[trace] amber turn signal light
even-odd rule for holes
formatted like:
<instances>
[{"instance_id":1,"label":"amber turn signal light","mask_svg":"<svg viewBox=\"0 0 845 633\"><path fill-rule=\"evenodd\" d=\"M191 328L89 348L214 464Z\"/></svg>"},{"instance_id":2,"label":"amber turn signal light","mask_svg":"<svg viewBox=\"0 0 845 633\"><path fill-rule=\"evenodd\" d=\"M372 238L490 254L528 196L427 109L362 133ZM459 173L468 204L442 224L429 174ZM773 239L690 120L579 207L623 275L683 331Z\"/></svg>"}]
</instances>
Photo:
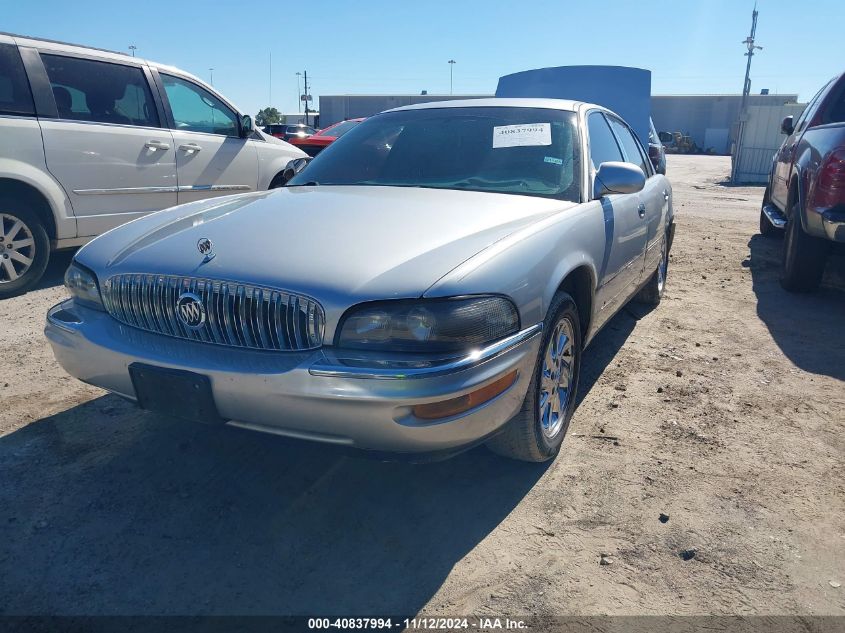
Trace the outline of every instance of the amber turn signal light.
<instances>
[{"instance_id":1,"label":"amber turn signal light","mask_svg":"<svg viewBox=\"0 0 845 633\"><path fill-rule=\"evenodd\" d=\"M413 413L415 417L427 420L439 419L453 416L465 412L490 400L507 390L515 381L517 377L517 369L480 389L456 398L432 403L417 405L413 407Z\"/></svg>"}]
</instances>

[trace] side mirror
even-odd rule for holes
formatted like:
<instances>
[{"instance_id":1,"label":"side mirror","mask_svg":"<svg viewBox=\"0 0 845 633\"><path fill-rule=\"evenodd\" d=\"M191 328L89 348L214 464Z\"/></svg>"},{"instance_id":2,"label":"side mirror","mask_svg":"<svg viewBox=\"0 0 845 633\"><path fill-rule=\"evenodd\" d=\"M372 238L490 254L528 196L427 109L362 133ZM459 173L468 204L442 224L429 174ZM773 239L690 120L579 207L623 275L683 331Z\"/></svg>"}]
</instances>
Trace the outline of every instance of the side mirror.
<instances>
[{"instance_id":1,"label":"side mirror","mask_svg":"<svg viewBox=\"0 0 845 633\"><path fill-rule=\"evenodd\" d=\"M639 166L629 163L615 161L602 163L596 172L594 184L594 200L609 194L625 194L636 193L644 189L646 178L642 170Z\"/></svg>"},{"instance_id":2,"label":"side mirror","mask_svg":"<svg viewBox=\"0 0 845 633\"><path fill-rule=\"evenodd\" d=\"M248 115L244 115L241 117L240 138L248 138L253 134L254 130L254 126L252 117Z\"/></svg>"},{"instance_id":3,"label":"side mirror","mask_svg":"<svg viewBox=\"0 0 845 633\"><path fill-rule=\"evenodd\" d=\"M286 183L292 178L303 170L311 160L311 156L307 158L303 157L302 158L292 159L287 165L283 173L284 184Z\"/></svg>"},{"instance_id":4,"label":"side mirror","mask_svg":"<svg viewBox=\"0 0 845 633\"><path fill-rule=\"evenodd\" d=\"M781 132L786 135L791 135L794 130L793 116L786 116L781 123Z\"/></svg>"}]
</instances>

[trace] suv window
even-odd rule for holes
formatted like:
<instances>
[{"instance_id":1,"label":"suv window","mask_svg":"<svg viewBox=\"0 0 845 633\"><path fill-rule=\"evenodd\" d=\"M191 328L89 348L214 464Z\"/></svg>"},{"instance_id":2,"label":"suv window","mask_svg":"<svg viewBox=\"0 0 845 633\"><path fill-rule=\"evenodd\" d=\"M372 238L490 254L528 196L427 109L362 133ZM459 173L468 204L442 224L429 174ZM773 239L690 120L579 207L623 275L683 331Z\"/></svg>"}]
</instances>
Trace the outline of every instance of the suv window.
<instances>
[{"instance_id":1,"label":"suv window","mask_svg":"<svg viewBox=\"0 0 845 633\"><path fill-rule=\"evenodd\" d=\"M650 162L646 159L640 146L633 134L627 126L614 117L607 117L613 130L622 146L626 156L626 162L639 166L646 177L651 175L649 167Z\"/></svg>"},{"instance_id":2,"label":"suv window","mask_svg":"<svg viewBox=\"0 0 845 633\"><path fill-rule=\"evenodd\" d=\"M0 114L34 115L34 105L29 85L17 47L10 44L0 44Z\"/></svg>"},{"instance_id":3,"label":"suv window","mask_svg":"<svg viewBox=\"0 0 845 633\"><path fill-rule=\"evenodd\" d=\"M598 169L601 163L615 161L620 162L625 161L619 147L604 116L599 112L594 112L588 116L588 128L590 148L590 157L592 161L594 169Z\"/></svg>"},{"instance_id":4,"label":"suv window","mask_svg":"<svg viewBox=\"0 0 845 633\"><path fill-rule=\"evenodd\" d=\"M47 54L42 54L41 58L46 69L55 99L59 118L104 123L151 127L159 127L158 115L146 77L140 68L98 61Z\"/></svg>"},{"instance_id":5,"label":"suv window","mask_svg":"<svg viewBox=\"0 0 845 633\"><path fill-rule=\"evenodd\" d=\"M175 124L175 129L182 130L235 137L239 136L238 116L218 98L211 93L197 85L177 77L162 73L161 78L169 101Z\"/></svg>"}]
</instances>

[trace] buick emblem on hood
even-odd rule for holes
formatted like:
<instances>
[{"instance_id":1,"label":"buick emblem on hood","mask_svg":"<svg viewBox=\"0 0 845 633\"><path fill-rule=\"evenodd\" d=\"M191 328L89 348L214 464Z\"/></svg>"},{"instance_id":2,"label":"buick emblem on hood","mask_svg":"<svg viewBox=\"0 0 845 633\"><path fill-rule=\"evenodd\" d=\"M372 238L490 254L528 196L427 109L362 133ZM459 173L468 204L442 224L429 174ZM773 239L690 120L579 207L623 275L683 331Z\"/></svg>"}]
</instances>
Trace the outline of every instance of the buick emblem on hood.
<instances>
[{"instance_id":1,"label":"buick emblem on hood","mask_svg":"<svg viewBox=\"0 0 845 633\"><path fill-rule=\"evenodd\" d=\"M197 243L197 248L200 254L201 254L205 257L205 261L211 260L215 255L213 251L213 244L210 239L203 237Z\"/></svg>"},{"instance_id":2,"label":"buick emblem on hood","mask_svg":"<svg viewBox=\"0 0 845 633\"><path fill-rule=\"evenodd\" d=\"M176 305L176 311L179 318L183 324L192 329L197 329L204 325L206 318L206 313L205 308L199 296L193 293L185 292L178 297Z\"/></svg>"}]
</instances>

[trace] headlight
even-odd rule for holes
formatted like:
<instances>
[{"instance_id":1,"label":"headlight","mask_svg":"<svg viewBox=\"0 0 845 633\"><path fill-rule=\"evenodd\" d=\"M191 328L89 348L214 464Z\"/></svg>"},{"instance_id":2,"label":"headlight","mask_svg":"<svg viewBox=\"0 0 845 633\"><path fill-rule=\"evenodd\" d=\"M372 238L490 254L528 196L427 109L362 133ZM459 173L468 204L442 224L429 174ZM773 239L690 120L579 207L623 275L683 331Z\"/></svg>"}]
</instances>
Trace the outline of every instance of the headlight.
<instances>
[{"instance_id":1,"label":"headlight","mask_svg":"<svg viewBox=\"0 0 845 633\"><path fill-rule=\"evenodd\" d=\"M65 275L65 285L73 297L83 305L89 307L100 310L104 309L102 304L96 276L90 271L73 260Z\"/></svg>"},{"instance_id":2,"label":"headlight","mask_svg":"<svg viewBox=\"0 0 845 633\"><path fill-rule=\"evenodd\" d=\"M496 296L483 296L450 299L400 300L366 303L352 308L344 316L336 339L338 347L358 349L413 352L454 352L467 351L517 332L519 328L519 316L516 308L510 300Z\"/></svg>"}]
</instances>

